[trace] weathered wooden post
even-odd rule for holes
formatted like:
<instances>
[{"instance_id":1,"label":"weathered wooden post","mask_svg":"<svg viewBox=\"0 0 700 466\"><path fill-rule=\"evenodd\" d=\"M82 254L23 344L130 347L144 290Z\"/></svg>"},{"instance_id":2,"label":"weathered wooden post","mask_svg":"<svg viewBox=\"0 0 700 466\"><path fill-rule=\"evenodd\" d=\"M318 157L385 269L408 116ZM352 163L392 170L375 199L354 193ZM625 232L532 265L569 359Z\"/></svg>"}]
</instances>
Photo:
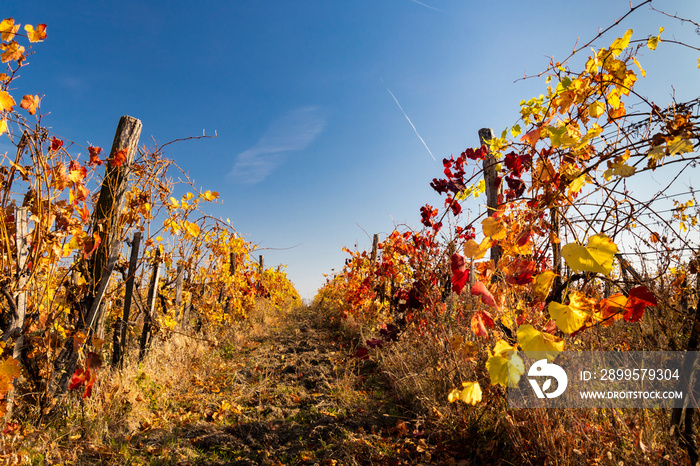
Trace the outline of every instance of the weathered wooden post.
<instances>
[{"instance_id":1,"label":"weathered wooden post","mask_svg":"<svg viewBox=\"0 0 700 466\"><path fill-rule=\"evenodd\" d=\"M175 307L175 321L179 323L181 320L182 313L180 311L181 306L182 302L182 297L184 277L184 268L182 264L178 262L177 269L176 284Z\"/></svg>"},{"instance_id":2,"label":"weathered wooden post","mask_svg":"<svg viewBox=\"0 0 700 466\"><path fill-rule=\"evenodd\" d=\"M133 291L136 272L138 264L137 263L142 233L138 230L134 235L131 244L131 251L127 279L125 285L125 291L123 307L123 316L117 319L116 325L114 330L113 345L112 366L121 369L123 366L123 359L127 346L126 332L129 323L131 303L133 298Z\"/></svg>"},{"instance_id":3,"label":"weathered wooden post","mask_svg":"<svg viewBox=\"0 0 700 466\"><path fill-rule=\"evenodd\" d=\"M234 277L236 272L238 259L238 255L232 252L229 254L230 268L230 275Z\"/></svg>"},{"instance_id":4,"label":"weathered wooden post","mask_svg":"<svg viewBox=\"0 0 700 466\"><path fill-rule=\"evenodd\" d=\"M373 267L375 264L377 259L378 251L379 235L374 233L373 238L373 242L371 254L371 266Z\"/></svg>"},{"instance_id":5,"label":"weathered wooden post","mask_svg":"<svg viewBox=\"0 0 700 466\"><path fill-rule=\"evenodd\" d=\"M90 336L95 330L95 323L102 319L96 318L102 298L106 290L111 273L119 254L119 242L121 235L120 213L128 184L129 173L134 160L142 127L142 123L138 119L128 116L122 116L116 130L97 204L93 213L93 226L92 231L98 234L101 240L99 245L88 265L88 281L91 287L82 304L83 310L83 320L77 324L76 330L83 331L87 337L85 341L90 341ZM78 353L73 344L73 338L70 338L56 361L56 374L60 376L57 389L64 392L77 365ZM65 368L60 367L65 361Z\"/></svg>"},{"instance_id":6,"label":"weathered wooden post","mask_svg":"<svg viewBox=\"0 0 700 466\"><path fill-rule=\"evenodd\" d=\"M483 128L478 131L481 146L486 144L487 150L487 154L484 160L483 166L487 204L488 216L492 216L499 206L499 202L498 198L501 193L501 185L496 186L497 180L496 166L498 162L495 157L488 148L488 141L495 138L494 131L490 128ZM496 245L491 248L491 257L495 266L500 258L501 252L501 247Z\"/></svg>"},{"instance_id":7,"label":"weathered wooden post","mask_svg":"<svg viewBox=\"0 0 700 466\"><path fill-rule=\"evenodd\" d=\"M22 357L21 353L24 345L24 323L26 315L27 299L26 285L28 272L25 269L29 252L28 248L27 221L27 207L19 208L15 206L15 225L16 229L15 236L17 253L16 262L17 284L17 297L14 303L12 299L8 299L8 303L15 306L11 325L8 331L3 337L3 341L7 342L10 338L15 337L15 341L12 356L16 360L22 362ZM6 409L5 420L8 421L12 418L13 412L15 395L16 379L13 379L11 391L7 394L6 401Z\"/></svg>"},{"instance_id":8,"label":"weathered wooden post","mask_svg":"<svg viewBox=\"0 0 700 466\"><path fill-rule=\"evenodd\" d=\"M128 185L128 178L135 156L142 127L140 120L127 116L122 116L118 125L108 161L105 176L93 216L93 231L98 233L101 239L101 243L94 255L90 265L93 283L93 287L97 288L103 276L107 262L112 250L117 247L121 235L120 212Z\"/></svg>"},{"instance_id":9,"label":"weathered wooden post","mask_svg":"<svg viewBox=\"0 0 700 466\"><path fill-rule=\"evenodd\" d=\"M139 354L139 361L142 361L150 344L152 321L155 311L155 307L160 271L160 250L156 249L154 260L152 276L150 281L146 307L144 314L144 321L140 343Z\"/></svg>"},{"instance_id":10,"label":"weathered wooden post","mask_svg":"<svg viewBox=\"0 0 700 466\"><path fill-rule=\"evenodd\" d=\"M552 233L557 236L552 240L553 271L556 275L553 284L553 290L559 290L563 282L562 273L562 267L561 244L559 236L560 232L560 215L557 207L552 207L550 210L550 214Z\"/></svg>"}]
</instances>

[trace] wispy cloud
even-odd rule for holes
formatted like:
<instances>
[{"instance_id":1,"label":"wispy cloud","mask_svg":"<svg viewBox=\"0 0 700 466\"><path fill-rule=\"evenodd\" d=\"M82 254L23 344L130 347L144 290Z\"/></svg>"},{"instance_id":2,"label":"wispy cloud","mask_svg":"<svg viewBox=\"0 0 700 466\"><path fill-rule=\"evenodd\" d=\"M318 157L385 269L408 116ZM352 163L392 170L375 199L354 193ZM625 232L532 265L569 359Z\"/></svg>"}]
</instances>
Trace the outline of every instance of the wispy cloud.
<instances>
[{"instance_id":1,"label":"wispy cloud","mask_svg":"<svg viewBox=\"0 0 700 466\"><path fill-rule=\"evenodd\" d=\"M435 11L441 11L439 12L443 11L437 8L426 4L417 0L408 0L411 2L420 5L424 7Z\"/></svg>"},{"instance_id":2,"label":"wispy cloud","mask_svg":"<svg viewBox=\"0 0 700 466\"><path fill-rule=\"evenodd\" d=\"M406 113L403 109L395 96L387 86L387 90L409 123L413 129L416 135L420 140L435 162L436 159L423 139L418 132L415 126L410 119Z\"/></svg>"},{"instance_id":3,"label":"wispy cloud","mask_svg":"<svg viewBox=\"0 0 700 466\"><path fill-rule=\"evenodd\" d=\"M228 182L254 184L262 181L284 162L289 152L302 150L308 147L311 143L324 129L326 121L319 106L310 106L293 110L283 115L272 123L255 145L238 154L235 162L227 177Z\"/></svg>"}]
</instances>

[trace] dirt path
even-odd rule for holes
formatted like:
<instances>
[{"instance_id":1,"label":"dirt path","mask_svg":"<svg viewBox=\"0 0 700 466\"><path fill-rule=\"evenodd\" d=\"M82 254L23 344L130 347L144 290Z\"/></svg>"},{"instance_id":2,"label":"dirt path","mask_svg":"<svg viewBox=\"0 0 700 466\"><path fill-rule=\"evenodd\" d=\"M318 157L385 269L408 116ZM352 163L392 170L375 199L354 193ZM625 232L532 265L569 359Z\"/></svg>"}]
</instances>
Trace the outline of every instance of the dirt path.
<instances>
[{"instance_id":1,"label":"dirt path","mask_svg":"<svg viewBox=\"0 0 700 466\"><path fill-rule=\"evenodd\" d=\"M212 422L191 427L181 433L200 454L196 464L264 465L291 464L347 465L360 464L456 464L446 452L438 458L435 445L429 443L420 420L416 419L393 398L390 389L371 361L359 359L352 354L350 345L329 329L314 325L307 311L300 311L284 321L280 328L249 341L247 345L231 355L231 367L236 369L231 390L237 393L235 410L239 413L229 425Z\"/></svg>"}]
</instances>

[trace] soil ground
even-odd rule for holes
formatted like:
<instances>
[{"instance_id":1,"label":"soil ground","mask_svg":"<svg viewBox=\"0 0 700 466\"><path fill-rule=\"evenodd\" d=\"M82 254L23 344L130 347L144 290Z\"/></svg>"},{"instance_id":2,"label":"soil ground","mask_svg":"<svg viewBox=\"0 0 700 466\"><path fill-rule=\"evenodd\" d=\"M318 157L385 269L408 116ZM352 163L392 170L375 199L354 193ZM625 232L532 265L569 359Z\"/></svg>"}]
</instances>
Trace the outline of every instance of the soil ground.
<instances>
[{"instance_id":1,"label":"soil ground","mask_svg":"<svg viewBox=\"0 0 700 466\"><path fill-rule=\"evenodd\" d=\"M203 419L179 430L160 431L152 428L132 437L128 442L133 451L151 452L147 461L151 464L216 465L351 465L366 464L389 465L429 464L466 465L454 447L431 434L426 419L414 414L393 396L391 387L372 360L358 358L350 343L337 331L319 324L308 310L300 309L288 315L275 327L269 327L237 348L230 348L226 356L230 383L220 384L224 399L234 399L235 403L222 412L210 413Z\"/></svg>"}]
</instances>

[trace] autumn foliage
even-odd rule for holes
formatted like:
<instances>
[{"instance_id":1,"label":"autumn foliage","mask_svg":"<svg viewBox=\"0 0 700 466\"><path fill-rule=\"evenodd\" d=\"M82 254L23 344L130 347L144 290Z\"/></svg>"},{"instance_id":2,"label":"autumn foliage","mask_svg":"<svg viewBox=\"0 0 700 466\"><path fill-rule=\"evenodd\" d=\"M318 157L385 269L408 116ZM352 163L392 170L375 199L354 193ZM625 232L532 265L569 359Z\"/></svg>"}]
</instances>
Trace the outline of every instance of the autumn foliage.
<instances>
[{"instance_id":1,"label":"autumn foliage","mask_svg":"<svg viewBox=\"0 0 700 466\"><path fill-rule=\"evenodd\" d=\"M112 330L123 312L130 246L137 231L143 238L137 261L135 303L128 326L126 351L133 351L146 312L153 322L151 333L164 341L174 332L190 335L197 331L214 333L245 321L248 312L261 299L280 309L299 302L299 296L282 268L262 270L251 256L256 246L239 235L227 220L213 218L205 213L206 204L217 202L218 193L196 188L183 172L179 174L180 182L175 185L168 174L179 168L163 154L162 147L141 148L129 168L128 186L121 211L110 214L118 226L116 264L95 322L85 322L87 297L95 293L91 261L100 247L105 246L106 228L95 220L95 207L100 189L110 189L102 183L108 172L128 164L127 148L115 148L112 156L101 148L68 141L42 127L42 100L39 93L13 97L15 82L37 45L48 37L46 24L22 26L9 17L0 23L2 61L8 67L0 76L0 137L14 149L1 155L0 221L0 324L2 332L0 375L0 392L3 413L12 398L17 419L34 410L48 416L62 393L57 381L67 366L66 355L77 354L77 367L69 378L68 391L90 397L112 352ZM145 298L153 266L166 270L156 289L153 312L146 307ZM20 231L16 218L26 210L27 231ZM26 237L28 245L26 260L20 261L20 242ZM178 270L186 278L178 295L176 288Z\"/></svg>"},{"instance_id":2,"label":"autumn foliage","mask_svg":"<svg viewBox=\"0 0 700 466\"><path fill-rule=\"evenodd\" d=\"M444 178L435 177L429 184L445 203L437 208L427 204L420 208L421 231L397 228L380 245L376 261L371 261L369 252L351 252L341 273L330 276L315 301L330 314L368 324L361 334L375 334L377 338L358 343L373 350L378 339L390 344L386 336L443 342L434 346L441 356L478 364L461 385L445 394L451 403L458 400L471 405L495 404L505 396L504 388L518 385L524 372L523 357L528 354L546 354L551 361L564 349L610 350L668 350L680 347L634 347L623 337L616 348L607 343L612 334L628 335L625 326L669 326L666 314L681 292L679 286L692 287L690 271L698 254L697 222L694 197L686 203L673 199L675 207L665 211L666 195L678 172L695 169L698 160L700 100L658 106L636 91L636 84L646 75L639 56L642 50L652 53L664 46L663 27L654 35L637 39L630 28L606 47L596 48L593 41L577 49L565 62L554 62L537 77L545 78L546 91L540 96L520 102L520 121L480 146L442 160ZM675 327L688 332L697 299L694 295L679 312ZM672 180L655 192L633 189L635 180L645 183L650 174ZM481 201L486 188L495 193L496 207L472 212L467 200ZM486 186L482 175L491 154L496 174L494 186ZM569 63L583 63L579 69Z\"/></svg>"}]
</instances>

